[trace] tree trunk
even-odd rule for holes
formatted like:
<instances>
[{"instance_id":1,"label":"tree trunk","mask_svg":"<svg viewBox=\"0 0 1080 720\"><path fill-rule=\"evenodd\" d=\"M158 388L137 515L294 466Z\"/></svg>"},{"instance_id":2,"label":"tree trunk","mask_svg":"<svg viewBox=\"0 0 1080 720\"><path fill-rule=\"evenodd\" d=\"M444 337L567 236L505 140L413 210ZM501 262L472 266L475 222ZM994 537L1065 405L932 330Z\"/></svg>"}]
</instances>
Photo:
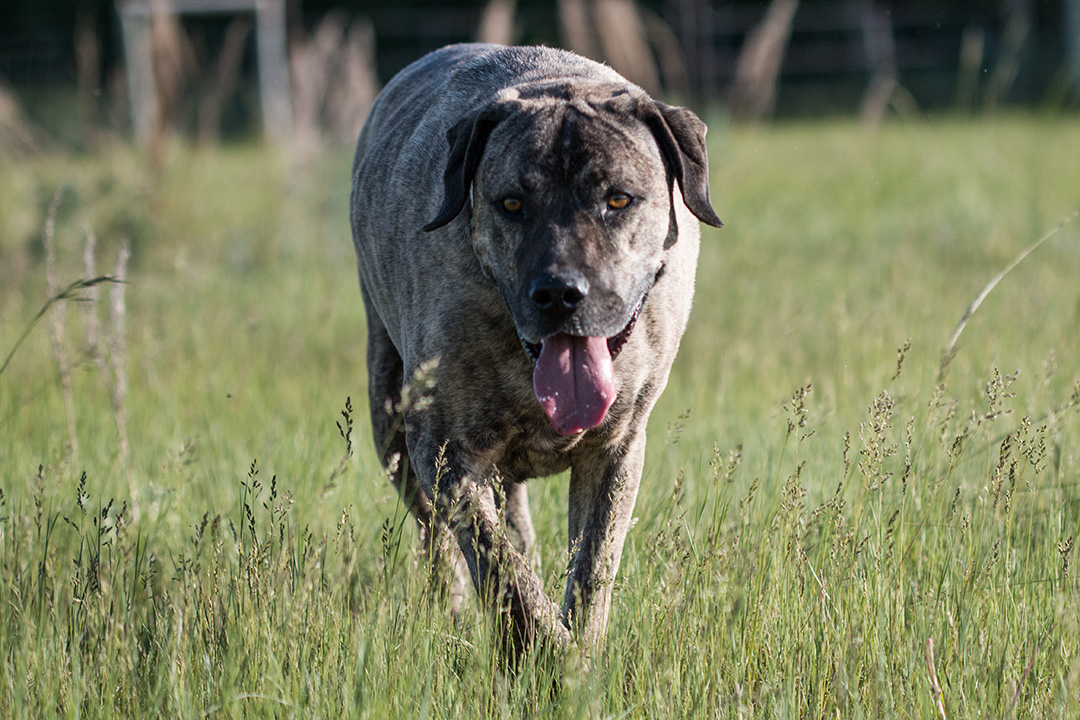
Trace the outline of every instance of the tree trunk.
<instances>
[{"instance_id":1,"label":"tree trunk","mask_svg":"<svg viewBox=\"0 0 1080 720\"><path fill-rule=\"evenodd\" d=\"M483 12L477 37L478 42L510 45L514 43L516 35L514 24L514 18L516 6L516 0L489 0Z\"/></svg>"},{"instance_id":2,"label":"tree trunk","mask_svg":"<svg viewBox=\"0 0 1080 720\"><path fill-rule=\"evenodd\" d=\"M794 16L798 6L798 0L772 0L763 20L748 36L736 64L734 84L729 102L732 115L737 118L759 120L770 115L774 109L779 73L790 36Z\"/></svg>"},{"instance_id":3,"label":"tree trunk","mask_svg":"<svg viewBox=\"0 0 1080 720\"><path fill-rule=\"evenodd\" d=\"M861 6L861 23L863 31L864 45L871 73L871 80L862 101L860 114L864 122L869 125L877 125L882 121L891 99L897 87L897 66L895 42L892 23L887 11L875 5L874 0L866 0Z\"/></svg>"}]
</instances>

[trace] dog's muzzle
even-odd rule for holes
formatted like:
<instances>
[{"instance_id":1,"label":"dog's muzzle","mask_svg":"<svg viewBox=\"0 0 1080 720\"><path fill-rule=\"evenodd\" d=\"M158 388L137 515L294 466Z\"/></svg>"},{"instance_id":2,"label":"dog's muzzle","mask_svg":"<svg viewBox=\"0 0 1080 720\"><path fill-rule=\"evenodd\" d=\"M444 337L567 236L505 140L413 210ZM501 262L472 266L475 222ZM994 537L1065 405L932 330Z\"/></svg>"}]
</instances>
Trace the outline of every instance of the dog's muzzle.
<instances>
[{"instance_id":1,"label":"dog's muzzle","mask_svg":"<svg viewBox=\"0 0 1080 720\"><path fill-rule=\"evenodd\" d=\"M521 339L522 345L534 363L533 380L534 391L554 430L562 435L572 436L597 427L602 423L616 397L616 383L614 374L613 361L628 341L648 295L647 291L639 300L622 330L610 337L585 336L561 332L551 335L538 344Z\"/></svg>"}]
</instances>

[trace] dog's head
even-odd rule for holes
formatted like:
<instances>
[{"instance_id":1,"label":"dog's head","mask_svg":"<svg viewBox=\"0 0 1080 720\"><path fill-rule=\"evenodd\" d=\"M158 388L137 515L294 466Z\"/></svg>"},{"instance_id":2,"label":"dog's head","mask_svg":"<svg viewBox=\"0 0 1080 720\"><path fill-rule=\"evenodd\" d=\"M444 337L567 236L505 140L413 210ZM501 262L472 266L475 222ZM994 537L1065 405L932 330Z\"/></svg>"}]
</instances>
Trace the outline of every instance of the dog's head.
<instances>
[{"instance_id":1,"label":"dog's head","mask_svg":"<svg viewBox=\"0 0 1080 720\"><path fill-rule=\"evenodd\" d=\"M469 206L473 247L484 273L496 284L509 309L525 349L535 361L534 386L539 401L557 432L571 435L600 425L616 395L612 360L626 342L650 290L663 269L665 252L678 240L674 192L697 218L718 228L721 224L709 203L705 126L691 111L657 102L633 88L578 81L508 90L481 112L456 124L447 133L450 150L445 172L443 206L425 231L445 226Z\"/></svg>"}]
</instances>

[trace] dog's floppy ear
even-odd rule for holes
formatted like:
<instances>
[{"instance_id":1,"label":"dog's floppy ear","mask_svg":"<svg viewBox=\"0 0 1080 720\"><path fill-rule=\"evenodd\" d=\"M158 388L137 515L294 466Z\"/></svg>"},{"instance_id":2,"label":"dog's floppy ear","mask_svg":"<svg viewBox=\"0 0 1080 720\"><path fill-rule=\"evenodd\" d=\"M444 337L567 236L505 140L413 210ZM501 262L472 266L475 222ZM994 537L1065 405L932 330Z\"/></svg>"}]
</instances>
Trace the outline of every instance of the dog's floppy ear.
<instances>
[{"instance_id":1,"label":"dog's floppy ear","mask_svg":"<svg viewBox=\"0 0 1080 720\"><path fill-rule=\"evenodd\" d=\"M482 157L485 146L492 130L505 116L505 111L496 106L487 108L474 117L461 120L447 131L446 138L450 148L444 174L443 203L436 217L424 227L423 231L431 231L444 226L456 217L464 207L470 187Z\"/></svg>"},{"instance_id":2,"label":"dog's floppy ear","mask_svg":"<svg viewBox=\"0 0 1080 720\"><path fill-rule=\"evenodd\" d=\"M639 103L638 115L650 130L658 145L665 164L678 182L685 204L698 219L714 227L722 227L722 223L710 205L708 183L708 160L705 140L706 126L693 112L686 108L667 105L661 102L645 99Z\"/></svg>"}]
</instances>

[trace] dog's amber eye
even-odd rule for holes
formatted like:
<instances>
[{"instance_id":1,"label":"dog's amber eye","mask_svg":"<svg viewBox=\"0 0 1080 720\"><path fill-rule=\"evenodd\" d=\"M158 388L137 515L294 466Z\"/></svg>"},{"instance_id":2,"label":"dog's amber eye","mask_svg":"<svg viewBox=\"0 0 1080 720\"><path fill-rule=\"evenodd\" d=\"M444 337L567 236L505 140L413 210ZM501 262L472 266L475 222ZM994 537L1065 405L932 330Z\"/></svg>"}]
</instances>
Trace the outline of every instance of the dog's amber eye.
<instances>
[{"instance_id":1,"label":"dog's amber eye","mask_svg":"<svg viewBox=\"0 0 1080 720\"><path fill-rule=\"evenodd\" d=\"M624 193L614 193L608 197L607 204L610 209L624 209L630 204L631 200L630 196Z\"/></svg>"},{"instance_id":2,"label":"dog's amber eye","mask_svg":"<svg viewBox=\"0 0 1080 720\"><path fill-rule=\"evenodd\" d=\"M503 200L502 203L503 208L508 212L512 213L516 213L521 210L523 205L520 199L512 197L508 197Z\"/></svg>"}]
</instances>

